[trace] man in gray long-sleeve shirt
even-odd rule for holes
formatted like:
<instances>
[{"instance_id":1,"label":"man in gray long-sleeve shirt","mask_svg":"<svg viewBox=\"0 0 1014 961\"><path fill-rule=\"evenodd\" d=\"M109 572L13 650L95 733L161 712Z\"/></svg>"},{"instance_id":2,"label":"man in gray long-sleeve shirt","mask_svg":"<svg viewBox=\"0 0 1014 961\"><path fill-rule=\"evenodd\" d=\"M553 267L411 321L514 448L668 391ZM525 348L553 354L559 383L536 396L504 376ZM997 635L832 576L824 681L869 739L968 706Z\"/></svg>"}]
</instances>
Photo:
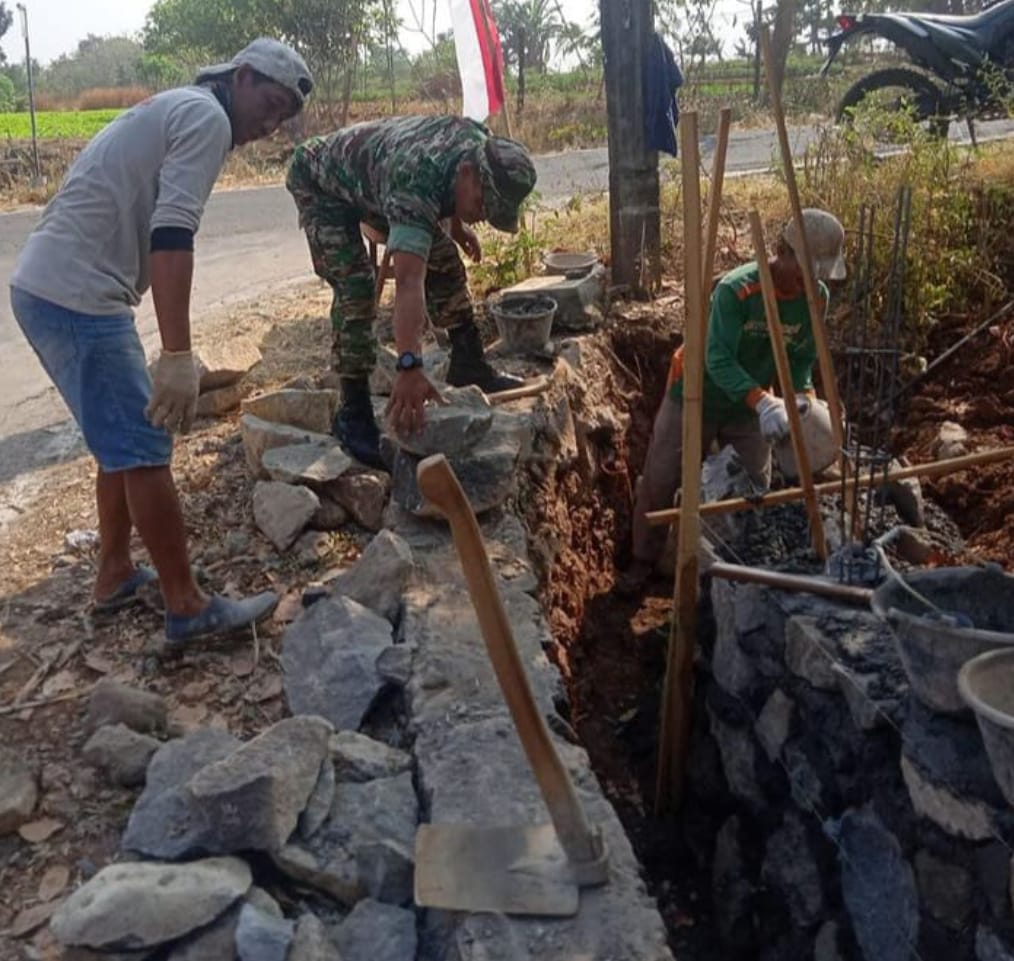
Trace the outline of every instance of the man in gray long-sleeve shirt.
<instances>
[{"instance_id":1,"label":"man in gray long-sleeve shirt","mask_svg":"<svg viewBox=\"0 0 1014 961\"><path fill-rule=\"evenodd\" d=\"M171 472L172 431L188 431L194 417L199 381L191 351L189 304L193 265L193 242L209 193L231 148L267 136L301 109L313 86L306 64L294 50L276 41L260 37L229 62L203 69L194 86L159 93L128 111L97 135L78 157L21 254L11 281L11 302L16 319L70 409L98 463L97 498L100 539L99 567L94 590L96 610L112 610L136 598L138 588L157 575L149 569L135 566L128 551L135 526L151 556L165 600L167 643L174 645L235 630L270 614L278 600L270 591L241 601L204 594L195 583L189 562L183 518ZM151 383L132 311L150 285L163 347Z\"/></svg>"}]
</instances>

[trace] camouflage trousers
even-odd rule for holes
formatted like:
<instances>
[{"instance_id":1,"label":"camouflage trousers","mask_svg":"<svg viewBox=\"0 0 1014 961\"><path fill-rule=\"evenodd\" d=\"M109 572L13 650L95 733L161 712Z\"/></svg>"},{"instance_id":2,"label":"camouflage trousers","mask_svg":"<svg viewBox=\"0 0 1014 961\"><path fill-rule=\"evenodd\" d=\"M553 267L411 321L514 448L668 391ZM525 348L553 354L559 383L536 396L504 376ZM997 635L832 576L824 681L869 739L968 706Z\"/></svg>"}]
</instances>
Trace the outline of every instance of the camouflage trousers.
<instances>
[{"instance_id":1,"label":"camouflage trousers","mask_svg":"<svg viewBox=\"0 0 1014 961\"><path fill-rule=\"evenodd\" d=\"M349 200L324 193L313 184L309 170L297 148L287 179L287 188L295 200L301 225L306 234L315 272L333 288L333 300L330 315L332 330L331 364L334 371L346 378L369 377L376 363L376 334L375 272L361 232L362 215ZM430 321L437 327L447 328L474 321L474 311L467 285L467 274L456 244L440 227L434 232L425 281L426 303ZM367 218L368 225L385 234L389 231L386 223Z\"/></svg>"}]
</instances>

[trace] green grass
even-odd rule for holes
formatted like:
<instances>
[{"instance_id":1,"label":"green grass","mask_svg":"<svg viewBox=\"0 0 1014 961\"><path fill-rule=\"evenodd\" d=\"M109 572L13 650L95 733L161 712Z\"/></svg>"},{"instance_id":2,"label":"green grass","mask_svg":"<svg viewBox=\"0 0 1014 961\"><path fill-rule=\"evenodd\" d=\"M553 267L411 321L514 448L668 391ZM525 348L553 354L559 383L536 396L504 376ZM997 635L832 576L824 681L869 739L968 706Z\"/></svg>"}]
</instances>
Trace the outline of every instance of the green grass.
<instances>
[{"instance_id":1,"label":"green grass","mask_svg":"<svg viewBox=\"0 0 1014 961\"><path fill-rule=\"evenodd\" d=\"M40 139L89 139L124 111L117 109L105 109L83 111L42 111L36 113L37 132ZM28 139L31 135L30 115L26 112L19 113L0 113L0 139Z\"/></svg>"}]
</instances>

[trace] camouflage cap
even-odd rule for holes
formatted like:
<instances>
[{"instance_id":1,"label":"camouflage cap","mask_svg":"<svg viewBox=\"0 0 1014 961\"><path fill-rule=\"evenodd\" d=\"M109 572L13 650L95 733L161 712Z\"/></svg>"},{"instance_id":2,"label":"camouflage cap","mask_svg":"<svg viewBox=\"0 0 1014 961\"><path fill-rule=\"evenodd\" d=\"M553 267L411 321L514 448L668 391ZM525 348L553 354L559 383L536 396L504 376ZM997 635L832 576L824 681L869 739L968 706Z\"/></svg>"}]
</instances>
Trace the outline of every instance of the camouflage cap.
<instances>
[{"instance_id":1,"label":"camouflage cap","mask_svg":"<svg viewBox=\"0 0 1014 961\"><path fill-rule=\"evenodd\" d=\"M535 186L537 175L531 158L525 147L516 141L500 137L490 137L479 151L478 162L483 184L484 219L496 229L512 233L518 232L520 207Z\"/></svg>"},{"instance_id":2,"label":"camouflage cap","mask_svg":"<svg viewBox=\"0 0 1014 961\"><path fill-rule=\"evenodd\" d=\"M845 235L844 228L837 218L825 211L815 208L806 208L801 211L810 254L813 261L813 270L817 278L823 280L842 280L846 275L846 266L843 254ZM799 235L795 221L791 219L784 227L782 237L801 261L802 251L799 245Z\"/></svg>"}]
</instances>

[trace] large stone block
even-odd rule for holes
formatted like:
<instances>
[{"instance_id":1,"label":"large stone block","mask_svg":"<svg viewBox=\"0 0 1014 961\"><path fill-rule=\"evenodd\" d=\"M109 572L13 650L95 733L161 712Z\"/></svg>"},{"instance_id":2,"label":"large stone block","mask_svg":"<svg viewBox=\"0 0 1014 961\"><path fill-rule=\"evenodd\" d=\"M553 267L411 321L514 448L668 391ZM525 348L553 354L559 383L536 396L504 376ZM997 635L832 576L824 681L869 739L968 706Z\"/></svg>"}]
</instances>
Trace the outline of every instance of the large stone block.
<instances>
[{"instance_id":1,"label":"large stone block","mask_svg":"<svg viewBox=\"0 0 1014 961\"><path fill-rule=\"evenodd\" d=\"M283 424L321 434L329 434L338 402L338 393L334 390L304 390L284 389L250 397L242 402L242 411L266 421Z\"/></svg>"}]
</instances>

